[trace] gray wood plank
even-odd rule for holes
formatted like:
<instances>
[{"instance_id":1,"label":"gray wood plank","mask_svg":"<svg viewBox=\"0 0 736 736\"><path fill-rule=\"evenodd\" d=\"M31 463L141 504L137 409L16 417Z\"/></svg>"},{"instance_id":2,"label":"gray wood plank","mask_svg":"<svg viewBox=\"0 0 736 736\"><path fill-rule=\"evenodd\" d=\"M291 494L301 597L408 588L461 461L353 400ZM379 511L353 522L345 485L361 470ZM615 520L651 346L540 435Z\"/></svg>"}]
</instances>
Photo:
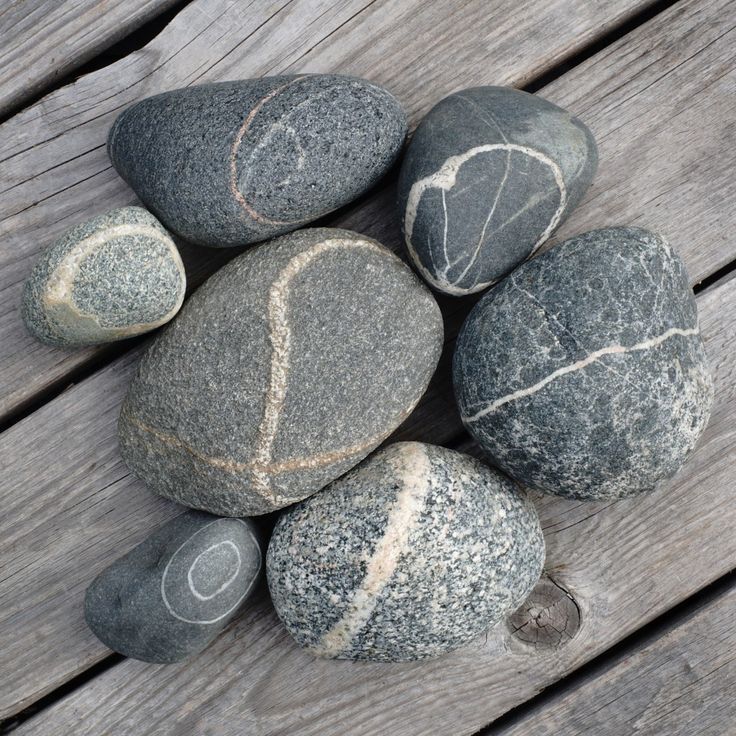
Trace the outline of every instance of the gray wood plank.
<instances>
[{"instance_id":1,"label":"gray wood plank","mask_svg":"<svg viewBox=\"0 0 736 736\"><path fill-rule=\"evenodd\" d=\"M490 728L483 736L590 736L620 736L625 733L643 736L722 736L734 733L736 721L736 630L733 625L736 608L736 588L732 588L717 599L702 607L693 615L641 650L625 658L603 673L590 676L572 690L517 721L512 727L498 729Z\"/></svg>"},{"instance_id":2,"label":"gray wood plank","mask_svg":"<svg viewBox=\"0 0 736 736\"><path fill-rule=\"evenodd\" d=\"M471 644L438 660L398 665L319 661L298 649L281 626L264 593L208 650L187 663L160 667L126 659L19 727L17 734L66 733L84 736L103 733L197 733L318 736L409 735L469 735L596 655L736 565L736 508L733 503L736 396L736 279L699 296L702 326L718 392L713 417L697 451L676 479L653 495L623 502L588 504L536 496L547 543L546 576L517 615ZM115 494L104 491L98 503L109 510L106 541L99 543L80 517L77 539L61 542L73 550L80 578L66 581L76 602L57 597L57 617L63 620L69 648L82 657L87 643L76 638L83 627L79 611L83 585L114 555L133 542L155 518L135 520L134 513L145 494L138 484L121 481ZM25 618L12 628L13 635L24 639L25 658L36 660L36 670L54 664L28 642L33 625L61 626L26 609ZM94 490L65 489L63 495L81 496L80 513L96 502ZM116 541L124 533L113 517L126 513L125 545ZM146 504L142 513L151 516L152 506ZM49 646L57 638L47 629ZM98 424L96 435L107 431Z\"/></svg>"},{"instance_id":3,"label":"gray wood plank","mask_svg":"<svg viewBox=\"0 0 736 736\"><path fill-rule=\"evenodd\" d=\"M5 116L9 111L37 94L84 63L174 4L178 0L129 0L113 2L105 0L21 0L14 2L7 0L0 9L0 116Z\"/></svg>"},{"instance_id":4,"label":"gray wood plank","mask_svg":"<svg viewBox=\"0 0 736 736\"><path fill-rule=\"evenodd\" d=\"M532 0L521 9L514 0L490 3L474 0L449 9L442 0L285 0L263 3L234 3L230 0L194 0L145 48L44 98L0 127L0 397L0 420L98 355L98 350L63 351L40 345L26 334L18 314L21 287L40 249L81 219L135 200L133 194L110 167L104 147L108 127L122 108L147 95L191 83L295 71L336 71L363 76L387 85L405 105L414 124L435 101L456 88L480 84L522 84L652 2L647 0ZM345 222L400 248L396 219L387 197L379 196L376 208L361 209ZM191 281L196 282L223 262L226 253L187 247L183 255Z\"/></svg>"}]
</instances>

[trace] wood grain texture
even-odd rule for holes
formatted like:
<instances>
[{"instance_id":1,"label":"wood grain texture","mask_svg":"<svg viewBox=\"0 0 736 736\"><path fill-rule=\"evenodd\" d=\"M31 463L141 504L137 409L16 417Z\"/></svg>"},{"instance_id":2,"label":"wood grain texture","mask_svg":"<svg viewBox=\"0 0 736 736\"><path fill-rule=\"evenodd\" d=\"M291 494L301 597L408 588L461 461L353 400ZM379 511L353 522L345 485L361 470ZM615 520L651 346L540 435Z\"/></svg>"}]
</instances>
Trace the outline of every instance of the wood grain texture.
<instances>
[{"instance_id":1,"label":"wood grain texture","mask_svg":"<svg viewBox=\"0 0 736 736\"><path fill-rule=\"evenodd\" d=\"M649 0L528 0L521 6L514 0L461 3L450 12L443 0L285 0L245 3L222 0L194 0L145 48L44 98L0 127L0 420L48 387L60 384L71 371L90 362L100 349L64 351L39 344L27 334L18 316L21 288L40 250L81 219L136 201L133 194L111 168L105 149L106 133L117 114L128 105L151 94L194 83L288 72L339 72L361 76L386 85L399 97L414 124L441 97L458 88L487 83L521 85L648 4ZM378 206L360 210L346 222L370 234L386 235L387 244L399 249L398 220L391 199L380 194ZM228 254L200 248L184 248L183 256L191 282L197 282L223 263Z\"/></svg>"},{"instance_id":2,"label":"wood grain texture","mask_svg":"<svg viewBox=\"0 0 736 736\"><path fill-rule=\"evenodd\" d=\"M162 667L126 659L18 728L17 734L70 733L81 736L103 733L197 733L318 736L415 735L470 734L572 670L736 565L736 509L733 503L736 395L736 371L732 357L736 348L736 284L736 279L699 297L701 321L717 387L714 415L697 451L675 481L650 496L616 503L586 503L536 495L547 544L546 576L575 604L580 622L567 628L568 637L531 637L528 625L521 632L517 616L464 648L435 661L396 665L319 661L298 649L280 624L264 593L207 651L185 663ZM100 542L103 532L80 529L75 554L82 576L89 580L122 545L115 540L124 533L112 520L105 530L111 538ZM151 505L143 510L153 518L135 521L130 510L137 508L144 493L137 484L122 480L116 493L98 500L113 518L127 510L129 523L139 528L154 522ZM65 620L69 648L88 647L78 639L81 584L72 611L68 600L57 597L58 617ZM550 600L550 586L546 582L537 592L542 605L559 610L559 599ZM90 488L78 492L87 506L94 506L96 493ZM37 647L25 654L44 666L50 664ZM128 544L144 530L126 531ZM12 633L22 638L25 629L17 626ZM89 544L96 545L97 559L90 553Z\"/></svg>"},{"instance_id":3,"label":"wood grain texture","mask_svg":"<svg viewBox=\"0 0 736 736\"><path fill-rule=\"evenodd\" d=\"M0 8L0 117L8 114L10 110L37 94L87 61L174 4L177 0L85 0L6 0Z\"/></svg>"},{"instance_id":4,"label":"wood grain texture","mask_svg":"<svg viewBox=\"0 0 736 736\"><path fill-rule=\"evenodd\" d=\"M629 655L604 672L587 677L570 692L555 698L508 728L487 730L483 736L603 736L621 736L626 733L641 736L725 736L733 733L736 722L736 631L733 624L736 606L736 587L726 592L640 651Z\"/></svg>"}]
</instances>

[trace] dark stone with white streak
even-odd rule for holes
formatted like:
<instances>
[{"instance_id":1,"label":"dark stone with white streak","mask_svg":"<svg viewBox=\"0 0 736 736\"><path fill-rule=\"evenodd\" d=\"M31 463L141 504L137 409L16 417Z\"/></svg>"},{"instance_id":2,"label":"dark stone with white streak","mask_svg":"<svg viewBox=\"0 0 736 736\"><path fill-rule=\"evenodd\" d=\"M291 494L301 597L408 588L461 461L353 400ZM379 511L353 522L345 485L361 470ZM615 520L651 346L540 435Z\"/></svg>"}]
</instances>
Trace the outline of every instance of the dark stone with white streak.
<instances>
[{"instance_id":1,"label":"dark stone with white streak","mask_svg":"<svg viewBox=\"0 0 736 736\"><path fill-rule=\"evenodd\" d=\"M647 492L679 470L707 424L713 399L713 387L698 326L697 307L683 263L662 237L638 228L619 227L593 231L569 240L524 264L481 299L467 319L458 338L453 369L456 396L464 423L494 464L521 482L540 490L584 500L615 499Z\"/></svg>"},{"instance_id":2,"label":"dark stone with white streak","mask_svg":"<svg viewBox=\"0 0 736 736\"><path fill-rule=\"evenodd\" d=\"M591 133L579 119L540 97L507 87L478 87L457 92L440 101L426 116L414 135L402 165L399 186L399 201L408 251L418 270L435 289L460 296L488 288L536 251L579 202L591 182L597 166L597 149Z\"/></svg>"},{"instance_id":3,"label":"dark stone with white streak","mask_svg":"<svg viewBox=\"0 0 736 736\"><path fill-rule=\"evenodd\" d=\"M444 448L418 443L398 443L383 449L315 496L285 511L277 523L267 551L267 577L276 611L297 643L318 657L383 661L408 661L437 656L468 643L520 605L538 580L544 561L544 542L535 509L510 480L471 457Z\"/></svg>"},{"instance_id":4,"label":"dark stone with white streak","mask_svg":"<svg viewBox=\"0 0 736 736\"><path fill-rule=\"evenodd\" d=\"M400 152L406 133L406 117L397 100L386 90L363 79L333 75L275 76L209 84L171 91L144 99L122 112L109 133L108 152L115 169L170 230L195 243L220 247L248 244L294 230L352 201L381 178Z\"/></svg>"},{"instance_id":5,"label":"dark stone with white streak","mask_svg":"<svg viewBox=\"0 0 736 736\"><path fill-rule=\"evenodd\" d=\"M85 617L90 628L106 646L129 657L149 662L170 663L179 661L203 650L240 611L258 579L262 565L262 554L256 529L249 519L223 519L201 512L189 511L164 525L143 542L98 575L87 590L85 600Z\"/></svg>"}]
</instances>

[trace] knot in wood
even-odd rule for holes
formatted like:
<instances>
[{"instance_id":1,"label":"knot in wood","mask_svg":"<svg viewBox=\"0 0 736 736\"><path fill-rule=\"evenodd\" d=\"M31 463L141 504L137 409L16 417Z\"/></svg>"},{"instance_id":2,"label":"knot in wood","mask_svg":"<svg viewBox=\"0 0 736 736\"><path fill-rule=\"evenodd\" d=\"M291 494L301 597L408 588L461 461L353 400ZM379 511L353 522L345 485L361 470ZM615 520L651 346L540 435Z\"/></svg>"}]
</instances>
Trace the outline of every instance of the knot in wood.
<instances>
[{"instance_id":1,"label":"knot in wood","mask_svg":"<svg viewBox=\"0 0 736 736\"><path fill-rule=\"evenodd\" d=\"M574 638L580 628L581 620L580 610L572 595L564 588L547 575L543 575L529 596L518 610L509 617L508 624L513 636L522 642L535 648L558 649Z\"/></svg>"}]
</instances>

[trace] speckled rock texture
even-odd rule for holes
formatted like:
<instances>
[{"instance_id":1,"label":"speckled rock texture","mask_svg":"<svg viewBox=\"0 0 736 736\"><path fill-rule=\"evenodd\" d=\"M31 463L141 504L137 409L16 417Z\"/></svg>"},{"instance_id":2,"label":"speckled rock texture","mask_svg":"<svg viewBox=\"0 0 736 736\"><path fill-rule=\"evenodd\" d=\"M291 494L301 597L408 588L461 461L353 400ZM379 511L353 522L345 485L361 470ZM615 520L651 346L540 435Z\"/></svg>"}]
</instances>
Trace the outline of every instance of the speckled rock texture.
<instances>
[{"instance_id":1,"label":"speckled rock texture","mask_svg":"<svg viewBox=\"0 0 736 736\"><path fill-rule=\"evenodd\" d=\"M522 483L544 491L583 500L614 499L651 491L658 482L677 473L708 422L713 396L713 387L699 330L696 305L683 263L661 236L636 228L617 227L593 231L569 240L525 264L483 297L468 317L458 338L453 369L456 396L465 425L494 464Z\"/></svg>"},{"instance_id":2,"label":"speckled rock texture","mask_svg":"<svg viewBox=\"0 0 736 736\"><path fill-rule=\"evenodd\" d=\"M437 656L466 644L520 605L538 580L544 561L544 542L535 509L510 480L471 457L437 446L408 442L387 446L313 497L285 511L277 522L268 548L266 565L270 592L278 614L297 643L319 657L381 661L407 661Z\"/></svg>"},{"instance_id":3,"label":"speckled rock texture","mask_svg":"<svg viewBox=\"0 0 736 736\"><path fill-rule=\"evenodd\" d=\"M259 537L253 523L247 519L224 519L196 511L188 511L161 527L148 538L97 576L85 593L85 615L88 626L106 646L129 657L149 662L170 663L179 661L203 650L240 611L258 579L262 566L262 555Z\"/></svg>"},{"instance_id":4,"label":"speckled rock texture","mask_svg":"<svg viewBox=\"0 0 736 736\"><path fill-rule=\"evenodd\" d=\"M424 118L414 135L402 165L399 184L399 204L408 251L419 272L436 289L456 296L486 289L535 252L578 203L591 182L597 166L597 148L591 133L576 117L540 97L505 87L478 87L457 92L440 101Z\"/></svg>"},{"instance_id":5,"label":"speckled rock texture","mask_svg":"<svg viewBox=\"0 0 736 736\"><path fill-rule=\"evenodd\" d=\"M310 229L291 234L251 250L230 262L193 295L178 317L144 356L123 405L119 426L121 449L127 465L155 491L189 506L228 516L263 514L307 497L352 467L380 444L409 414L425 390L439 358L443 342L442 316L430 292L398 257L373 240L343 229Z\"/></svg>"},{"instance_id":6,"label":"speckled rock texture","mask_svg":"<svg viewBox=\"0 0 736 736\"><path fill-rule=\"evenodd\" d=\"M248 244L293 230L347 203L375 184L391 165L401 149L406 133L406 116L396 99L387 90L359 78L331 75L269 77L196 86L168 92L142 100L124 111L111 127L107 150L114 166L139 197L172 231L195 243L219 247Z\"/></svg>"},{"instance_id":7,"label":"speckled rock texture","mask_svg":"<svg viewBox=\"0 0 736 736\"><path fill-rule=\"evenodd\" d=\"M185 271L176 247L168 233L150 213L140 207L124 207L93 218L71 229L42 253L24 287L21 314L27 328L33 336L47 344L66 347L96 344L123 339L149 331L171 320L183 303L186 284Z\"/></svg>"}]
</instances>

